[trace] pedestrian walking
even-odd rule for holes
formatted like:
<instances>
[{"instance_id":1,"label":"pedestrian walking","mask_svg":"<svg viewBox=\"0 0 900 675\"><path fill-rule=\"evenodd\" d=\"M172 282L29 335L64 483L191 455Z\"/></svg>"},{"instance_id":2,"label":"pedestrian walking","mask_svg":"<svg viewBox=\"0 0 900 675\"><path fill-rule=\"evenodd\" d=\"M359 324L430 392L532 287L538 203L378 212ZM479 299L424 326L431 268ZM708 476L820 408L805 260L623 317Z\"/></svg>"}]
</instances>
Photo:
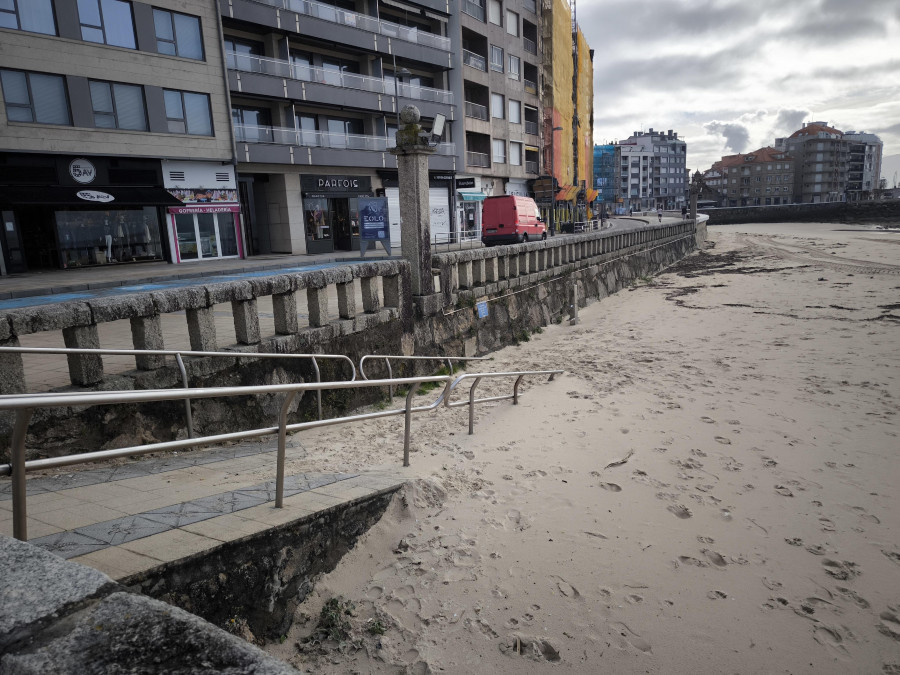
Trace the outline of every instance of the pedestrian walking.
<instances>
[{"instance_id":1,"label":"pedestrian walking","mask_svg":"<svg viewBox=\"0 0 900 675\"><path fill-rule=\"evenodd\" d=\"M662 216L662 212L660 207L657 207L657 210L658 220L661 224Z\"/></svg>"},{"instance_id":2,"label":"pedestrian walking","mask_svg":"<svg viewBox=\"0 0 900 675\"><path fill-rule=\"evenodd\" d=\"M681 209L682 216L683 220L686 220L687 214L687 209L686 205L683 205Z\"/></svg>"}]
</instances>

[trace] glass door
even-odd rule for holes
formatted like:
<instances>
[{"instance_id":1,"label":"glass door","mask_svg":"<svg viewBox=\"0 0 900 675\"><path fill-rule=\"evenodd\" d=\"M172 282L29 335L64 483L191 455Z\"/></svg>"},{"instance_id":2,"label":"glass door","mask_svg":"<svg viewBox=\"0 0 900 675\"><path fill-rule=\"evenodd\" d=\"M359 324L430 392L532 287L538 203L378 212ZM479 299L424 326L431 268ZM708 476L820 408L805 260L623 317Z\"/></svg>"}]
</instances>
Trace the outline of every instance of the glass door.
<instances>
[{"instance_id":1,"label":"glass door","mask_svg":"<svg viewBox=\"0 0 900 675\"><path fill-rule=\"evenodd\" d=\"M180 261L229 257L238 257L239 249L234 214L229 212L226 213L194 213L173 215Z\"/></svg>"}]
</instances>

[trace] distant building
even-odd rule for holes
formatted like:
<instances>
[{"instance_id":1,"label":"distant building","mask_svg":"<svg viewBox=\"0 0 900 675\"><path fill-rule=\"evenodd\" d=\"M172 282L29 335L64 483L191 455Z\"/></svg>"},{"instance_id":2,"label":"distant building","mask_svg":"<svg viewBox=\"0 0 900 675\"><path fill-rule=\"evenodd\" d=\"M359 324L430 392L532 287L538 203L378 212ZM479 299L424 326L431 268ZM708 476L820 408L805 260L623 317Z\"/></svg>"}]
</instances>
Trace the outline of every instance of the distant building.
<instances>
[{"instance_id":1,"label":"distant building","mask_svg":"<svg viewBox=\"0 0 900 675\"><path fill-rule=\"evenodd\" d=\"M620 153L619 189L627 207L638 209L678 209L685 203L686 179L686 142L670 129L666 132L655 131L651 128L646 132L635 132L628 139L618 142Z\"/></svg>"},{"instance_id":2,"label":"distant building","mask_svg":"<svg viewBox=\"0 0 900 675\"><path fill-rule=\"evenodd\" d=\"M618 146L611 144L594 146L593 161L594 188L598 191L598 201L601 209L605 209L613 213L619 202L618 189L618 171L619 159Z\"/></svg>"},{"instance_id":3,"label":"distant building","mask_svg":"<svg viewBox=\"0 0 900 675\"><path fill-rule=\"evenodd\" d=\"M704 179L707 185L719 193L721 206L750 206L787 204L793 202L794 176L795 164L791 156L782 150L771 147L764 147L750 153L725 156L704 173Z\"/></svg>"},{"instance_id":4,"label":"distant building","mask_svg":"<svg viewBox=\"0 0 900 675\"><path fill-rule=\"evenodd\" d=\"M847 195L847 201L863 201L873 199L880 180L883 149L883 143L878 136L864 132L847 131L843 138L849 142L849 157Z\"/></svg>"}]
</instances>

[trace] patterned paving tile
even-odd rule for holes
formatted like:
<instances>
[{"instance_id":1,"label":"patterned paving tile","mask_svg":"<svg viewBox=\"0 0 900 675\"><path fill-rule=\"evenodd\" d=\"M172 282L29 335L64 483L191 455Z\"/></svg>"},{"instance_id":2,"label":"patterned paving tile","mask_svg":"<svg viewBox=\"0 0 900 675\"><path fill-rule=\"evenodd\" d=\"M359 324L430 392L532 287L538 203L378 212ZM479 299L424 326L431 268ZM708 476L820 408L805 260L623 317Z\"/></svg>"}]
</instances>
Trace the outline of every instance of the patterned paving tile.
<instances>
[{"instance_id":1,"label":"patterned paving tile","mask_svg":"<svg viewBox=\"0 0 900 675\"><path fill-rule=\"evenodd\" d=\"M78 528L75 532L104 542L109 546L114 546L145 537L170 529L168 525L150 520L140 515L135 515Z\"/></svg>"},{"instance_id":2,"label":"patterned paving tile","mask_svg":"<svg viewBox=\"0 0 900 675\"><path fill-rule=\"evenodd\" d=\"M108 543L83 534L77 531L69 531L30 540L30 543L66 559L90 553L108 547Z\"/></svg>"}]
</instances>

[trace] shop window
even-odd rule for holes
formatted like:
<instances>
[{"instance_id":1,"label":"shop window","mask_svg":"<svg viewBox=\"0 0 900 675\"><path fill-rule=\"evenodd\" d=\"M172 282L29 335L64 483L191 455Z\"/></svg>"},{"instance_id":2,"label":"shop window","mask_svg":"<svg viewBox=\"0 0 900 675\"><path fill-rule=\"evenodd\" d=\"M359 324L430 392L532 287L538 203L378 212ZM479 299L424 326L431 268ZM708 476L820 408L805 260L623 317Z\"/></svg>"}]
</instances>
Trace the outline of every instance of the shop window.
<instances>
[{"instance_id":1,"label":"shop window","mask_svg":"<svg viewBox=\"0 0 900 675\"><path fill-rule=\"evenodd\" d=\"M234 216L231 212L219 213L201 213L174 214L174 221L179 257L180 261L227 257L238 256L238 246Z\"/></svg>"},{"instance_id":2,"label":"shop window","mask_svg":"<svg viewBox=\"0 0 900 675\"><path fill-rule=\"evenodd\" d=\"M121 129L147 131L146 113L142 87L140 86L98 81L90 81L90 88L95 127L102 128Z\"/></svg>"},{"instance_id":3,"label":"shop window","mask_svg":"<svg viewBox=\"0 0 900 675\"><path fill-rule=\"evenodd\" d=\"M57 30L51 0L0 0L0 27L52 35L57 35Z\"/></svg>"},{"instance_id":4,"label":"shop window","mask_svg":"<svg viewBox=\"0 0 900 675\"><path fill-rule=\"evenodd\" d=\"M204 58L199 17L154 8L154 20L157 42L157 49L158 53L199 60Z\"/></svg>"},{"instance_id":5,"label":"shop window","mask_svg":"<svg viewBox=\"0 0 900 675\"><path fill-rule=\"evenodd\" d=\"M330 240L332 237L331 229L327 221L328 205L328 200L325 198L306 198L304 202L305 219L307 236L308 239L317 240Z\"/></svg>"},{"instance_id":6,"label":"shop window","mask_svg":"<svg viewBox=\"0 0 900 675\"><path fill-rule=\"evenodd\" d=\"M209 95L173 90L164 90L166 112L169 132L174 133L209 136L213 135Z\"/></svg>"},{"instance_id":7,"label":"shop window","mask_svg":"<svg viewBox=\"0 0 900 675\"><path fill-rule=\"evenodd\" d=\"M86 210L68 211L57 211L55 215L62 268L73 268L112 263L131 262L163 259L159 223L155 206L138 209L95 211Z\"/></svg>"},{"instance_id":8,"label":"shop window","mask_svg":"<svg viewBox=\"0 0 900 675\"><path fill-rule=\"evenodd\" d=\"M136 49L135 35L131 4L123 0L77 0L77 4L81 27L82 38L87 41L132 49Z\"/></svg>"},{"instance_id":9,"label":"shop window","mask_svg":"<svg viewBox=\"0 0 900 675\"><path fill-rule=\"evenodd\" d=\"M8 70L0 70L0 76L8 121L33 122L44 124L70 125L71 123L63 76Z\"/></svg>"}]
</instances>

